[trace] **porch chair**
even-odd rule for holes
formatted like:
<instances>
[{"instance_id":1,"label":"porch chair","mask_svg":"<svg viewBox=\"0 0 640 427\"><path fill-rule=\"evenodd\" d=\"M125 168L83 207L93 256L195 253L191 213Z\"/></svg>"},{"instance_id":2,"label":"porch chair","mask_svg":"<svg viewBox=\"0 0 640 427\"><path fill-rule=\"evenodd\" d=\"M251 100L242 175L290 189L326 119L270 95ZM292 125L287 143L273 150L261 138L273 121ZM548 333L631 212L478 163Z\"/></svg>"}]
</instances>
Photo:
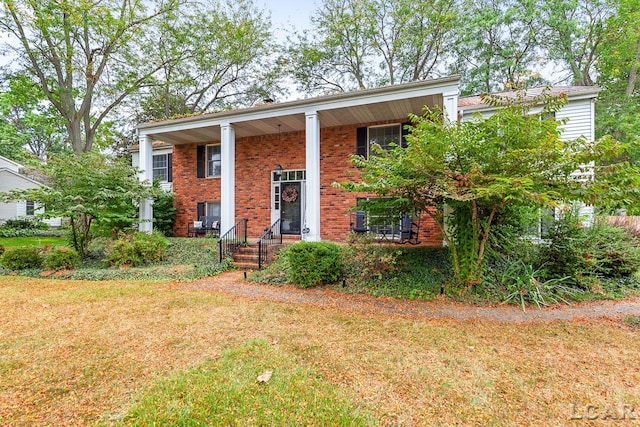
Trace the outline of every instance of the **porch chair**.
<instances>
[{"instance_id":1,"label":"porch chair","mask_svg":"<svg viewBox=\"0 0 640 427\"><path fill-rule=\"evenodd\" d=\"M413 244L419 244L419 215L417 221L414 221L412 216L410 213L406 213L401 216L400 235L400 239L398 243L402 244L406 243Z\"/></svg>"},{"instance_id":2,"label":"porch chair","mask_svg":"<svg viewBox=\"0 0 640 427\"><path fill-rule=\"evenodd\" d=\"M351 231L355 233L361 234L369 232L369 228L366 225L366 212L361 210L352 213L352 220L350 224Z\"/></svg>"}]
</instances>

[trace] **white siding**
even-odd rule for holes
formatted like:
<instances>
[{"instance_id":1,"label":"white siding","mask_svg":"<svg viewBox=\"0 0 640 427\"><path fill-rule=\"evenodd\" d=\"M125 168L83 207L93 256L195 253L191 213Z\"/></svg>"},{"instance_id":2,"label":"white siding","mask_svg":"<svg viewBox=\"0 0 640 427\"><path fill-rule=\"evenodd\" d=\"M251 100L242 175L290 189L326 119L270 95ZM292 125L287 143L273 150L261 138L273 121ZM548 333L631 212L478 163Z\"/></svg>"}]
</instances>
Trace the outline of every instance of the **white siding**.
<instances>
[{"instance_id":1,"label":"white siding","mask_svg":"<svg viewBox=\"0 0 640 427\"><path fill-rule=\"evenodd\" d=\"M161 189L167 192L173 192L173 186L172 182L162 181L159 184ZM167 148L153 149L153 155L168 154L172 154L172 147ZM139 162L140 160L138 151L133 151L132 154L132 165L138 168L140 167Z\"/></svg>"},{"instance_id":2,"label":"white siding","mask_svg":"<svg viewBox=\"0 0 640 427\"><path fill-rule=\"evenodd\" d=\"M42 185L20 175L5 169L4 170L0 169L0 192L7 192L11 190L37 188ZM20 202L4 203L0 203L0 220L13 219L27 216L26 215L26 201L18 201ZM60 226L61 222L61 218L52 218L43 221L52 226ZM36 213L43 213L42 207Z\"/></svg>"},{"instance_id":3,"label":"white siding","mask_svg":"<svg viewBox=\"0 0 640 427\"><path fill-rule=\"evenodd\" d=\"M594 104L590 99L571 101L555 114L557 119L568 119L567 123L561 127L563 131L562 136L562 140L571 140L583 137L590 141L593 140L594 131L593 126L593 112Z\"/></svg>"},{"instance_id":4,"label":"white siding","mask_svg":"<svg viewBox=\"0 0 640 427\"><path fill-rule=\"evenodd\" d=\"M17 214L17 204L15 203L0 203L0 221L8 219L11 219L16 218Z\"/></svg>"}]
</instances>

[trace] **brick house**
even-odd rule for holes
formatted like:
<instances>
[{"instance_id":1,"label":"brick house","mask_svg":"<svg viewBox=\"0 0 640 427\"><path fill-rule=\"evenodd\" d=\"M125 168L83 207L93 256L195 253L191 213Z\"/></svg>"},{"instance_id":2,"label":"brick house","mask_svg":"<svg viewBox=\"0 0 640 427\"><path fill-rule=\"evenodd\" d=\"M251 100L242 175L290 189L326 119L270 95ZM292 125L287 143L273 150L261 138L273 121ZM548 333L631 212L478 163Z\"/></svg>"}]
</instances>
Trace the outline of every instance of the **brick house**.
<instances>
[{"instance_id":1,"label":"brick house","mask_svg":"<svg viewBox=\"0 0 640 427\"><path fill-rule=\"evenodd\" d=\"M450 120L456 120L458 97L458 76L443 78L280 103L270 103L248 108L219 112L139 125L139 154L133 158L142 172L142 179L151 179L161 173L170 176L177 207L175 232L179 237L187 234L187 225L202 216L219 216L221 233L231 229L238 220L247 219L248 237L257 237L276 220L280 219L283 234L296 235L307 241L344 240L350 232L352 219L349 211L356 205L357 195L335 188L331 184L356 178L359 171L349 162L352 154L368 155L370 142L399 142L409 113L422 114L424 106L444 108ZM436 226L424 215L419 238L424 243L440 245L442 241ZM140 205L140 217L144 220L152 217L152 205L149 201ZM151 230L151 223L142 221L140 230ZM163 172L163 165L172 169Z\"/></svg>"},{"instance_id":2,"label":"brick house","mask_svg":"<svg viewBox=\"0 0 640 427\"><path fill-rule=\"evenodd\" d=\"M175 232L179 236L186 236L188 224L206 215L220 217L222 234L241 219L247 219L248 237L257 237L279 218L283 234L290 234L309 241L328 240L345 241L353 223L353 211L359 196L331 186L335 182L357 179L358 171L349 161L352 154L367 156L370 143L403 142L403 126L409 113L422 114L424 106L443 108L449 120L470 120L475 112L488 117L495 109L485 104L479 96L458 98L458 76L443 78L280 103L270 103L248 108L212 113L139 125L139 148L133 154L133 164L140 167L144 179L160 179L163 187L174 192L177 210ZM569 119L563 126L563 138L572 139L582 136L590 140L594 139L594 102L598 92L597 87L552 87L553 94L566 94L568 102L555 116ZM418 240L429 245L442 245L441 233L431 218L422 214ZM152 217L150 202L141 206L141 219ZM141 222L141 230L150 230L151 222ZM532 95L538 94L541 88L529 89Z\"/></svg>"}]
</instances>

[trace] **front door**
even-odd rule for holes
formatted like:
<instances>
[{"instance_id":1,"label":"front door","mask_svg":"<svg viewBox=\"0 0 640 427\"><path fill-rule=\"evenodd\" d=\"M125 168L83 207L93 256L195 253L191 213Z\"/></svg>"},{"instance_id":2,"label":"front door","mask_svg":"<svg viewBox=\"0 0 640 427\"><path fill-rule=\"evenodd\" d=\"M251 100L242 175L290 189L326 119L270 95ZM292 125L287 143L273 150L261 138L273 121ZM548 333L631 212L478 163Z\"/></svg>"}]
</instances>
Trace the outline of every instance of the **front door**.
<instances>
[{"instance_id":1,"label":"front door","mask_svg":"<svg viewBox=\"0 0 640 427\"><path fill-rule=\"evenodd\" d=\"M302 189L301 182L282 182L280 190L280 200L281 198L280 208L281 230L282 234L301 234L302 220Z\"/></svg>"}]
</instances>

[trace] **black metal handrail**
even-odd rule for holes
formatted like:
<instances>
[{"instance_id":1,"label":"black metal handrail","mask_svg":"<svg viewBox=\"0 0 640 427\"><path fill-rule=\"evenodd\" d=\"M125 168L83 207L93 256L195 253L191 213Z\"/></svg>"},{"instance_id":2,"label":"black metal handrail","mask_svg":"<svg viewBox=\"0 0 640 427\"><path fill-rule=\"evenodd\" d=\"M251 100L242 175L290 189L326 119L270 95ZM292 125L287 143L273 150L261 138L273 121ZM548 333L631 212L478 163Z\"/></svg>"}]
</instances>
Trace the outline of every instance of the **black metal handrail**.
<instances>
[{"instance_id":1,"label":"black metal handrail","mask_svg":"<svg viewBox=\"0 0 640 427\"><path fill-rule=\"evenodd\" d=\"M269 248L277 244L282 244L281 222L280 218L271 225L271 227L267 228L259 238L257 242L258 248L258 269L262 268L263 264L267 262L269 254Z\"/></svg>"},{"instance_id":2,"label":"black metal handrail","mask_svg":"<svg viewBox=\"0 0 640 427\"><path fill-rule=\"evenodd\" d=\"M247 227L248 219L240 219L233 227L220 237L219 242L219 248L220 264L226 258L231 256L234 253L238 251L240 247L247 245Z\"/></svg>"}]
</instances>

